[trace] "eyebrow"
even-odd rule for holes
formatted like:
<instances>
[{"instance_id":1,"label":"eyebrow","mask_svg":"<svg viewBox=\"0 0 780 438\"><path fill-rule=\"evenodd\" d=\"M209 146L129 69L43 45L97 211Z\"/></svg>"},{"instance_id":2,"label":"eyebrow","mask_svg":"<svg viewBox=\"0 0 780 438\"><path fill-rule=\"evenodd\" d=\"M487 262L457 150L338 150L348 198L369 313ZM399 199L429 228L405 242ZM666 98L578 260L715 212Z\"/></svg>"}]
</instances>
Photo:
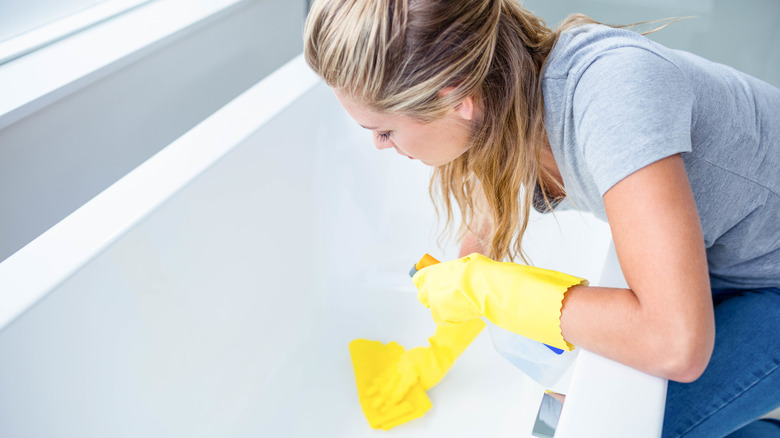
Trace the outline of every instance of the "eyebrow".
<instances>
[{"instance_id":1,"label":"eyebrow","mask_svg":"<svg viewBox=\"0 0 780 438\"><path fill-rule=\"evenodd\" d=\"M359 125L363 128L369 130L374 130L378 128L372 127L368 127L361 125Z\"/></svg>"}]
</instances>

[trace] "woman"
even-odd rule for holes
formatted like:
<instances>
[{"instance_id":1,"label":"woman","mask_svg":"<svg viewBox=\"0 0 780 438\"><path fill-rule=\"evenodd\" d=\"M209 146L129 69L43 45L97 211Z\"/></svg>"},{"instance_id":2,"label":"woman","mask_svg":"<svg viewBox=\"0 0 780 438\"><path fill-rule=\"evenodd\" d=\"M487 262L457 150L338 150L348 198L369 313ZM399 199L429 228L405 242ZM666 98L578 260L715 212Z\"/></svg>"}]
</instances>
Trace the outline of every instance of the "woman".
<instances>
[{"instance_id":1,"label":"woman","mask_svg":"<svg viewBox=\"0 0 780 438\"><path fill-rule=\"evenodd\" d=\"M525 287L478 288L469 279L473 272L497 285L523 276L514 267L473 256L423 269L414 277L422 300L439 320L458 321L481 316L523 335L535 330L520 314L528 309L554 312L539 324L556 332L563 345L577 345L645 372L670 379L663 436L724 436L730 433L780 434L778 422L754 420L780 405L780 346L775 338L780 328L780 104L780 90L747 75L681 51L670 50L632 32L600 25L581 15L571 16L554 32L513 0L316 0L307 21L305 40L306 61L332 88L350 116L373 133L375 144L435 167L432 189L438 187L446 214L451 219L453 197L464 218L462 255L478 251L493 260L522 258L521 243L531 207L545 212L568 208L586 209L609 222L620 264L630 289L602 288L575 281L563 286L557 304L541 305Z\"/></svg>"}]
</instances>

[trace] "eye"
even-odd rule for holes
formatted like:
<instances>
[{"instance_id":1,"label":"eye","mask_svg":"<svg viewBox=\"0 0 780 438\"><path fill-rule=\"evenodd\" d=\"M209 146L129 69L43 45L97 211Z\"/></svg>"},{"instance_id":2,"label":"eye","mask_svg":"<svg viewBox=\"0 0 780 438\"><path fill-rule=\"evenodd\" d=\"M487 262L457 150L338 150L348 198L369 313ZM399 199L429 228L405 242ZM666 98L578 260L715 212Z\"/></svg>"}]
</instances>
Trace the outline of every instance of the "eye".
<instances>
[{"instance_id":1,"label":"eye","mask_svg":"<svg viewBox=\"0 0 780 438\"><path fill-rule=\"evenodd\" d=\"M387 131L389 132L379 133L376 134L378 139L382 142L384 142L388 140L390 136L391 131Z\"/></svg>"}]
</instances>

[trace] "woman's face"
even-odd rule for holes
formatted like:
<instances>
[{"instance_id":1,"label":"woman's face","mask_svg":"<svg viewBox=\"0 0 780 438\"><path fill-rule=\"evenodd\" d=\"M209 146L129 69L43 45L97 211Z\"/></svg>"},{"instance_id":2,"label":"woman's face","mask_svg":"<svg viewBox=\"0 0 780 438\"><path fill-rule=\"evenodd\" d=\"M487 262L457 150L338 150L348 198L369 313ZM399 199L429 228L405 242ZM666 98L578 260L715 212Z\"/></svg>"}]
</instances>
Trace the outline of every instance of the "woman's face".
<instances>
[{"instance_id":1,"label":"woman's face","mask_svg":"<svg viewBox=\"0 0 780 438\"><path fill-rule=\"evenodd\" d=\"M337 97L350 116L361 126L372 131L374 143L377 149L394 148L397 153L431 166L439 166L452 161L468 150L471 144L471 122L474 116L473 99L468 98L441 118L428 123L424 123L403 115L380 113L357 102L344 93L334 90Z\"/></svg>"}]
</instances>

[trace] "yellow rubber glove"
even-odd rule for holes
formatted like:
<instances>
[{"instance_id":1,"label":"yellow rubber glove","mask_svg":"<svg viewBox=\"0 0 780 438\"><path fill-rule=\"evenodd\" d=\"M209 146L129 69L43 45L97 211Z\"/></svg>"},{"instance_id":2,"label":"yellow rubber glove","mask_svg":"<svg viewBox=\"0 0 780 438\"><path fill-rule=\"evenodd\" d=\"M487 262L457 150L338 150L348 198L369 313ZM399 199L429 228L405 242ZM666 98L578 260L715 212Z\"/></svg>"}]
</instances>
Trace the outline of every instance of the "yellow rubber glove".
<instances>
[{"instance_id":1,"label":"yellow rubber glove","mask_svg":"<svg viewBox=\"0 0 780 438\"><path fill-rule=\"evenodd\" d=\"M482 317L486 318L498 326L526 337L560 349L570 351L575 347L563 339L560 328L561 311L564 294L571 286L588 284L587 280L554 271L512 263L498 262L480 254L476 253L462 258L426 267L414 274L413 280L418 289L418 300L425 306L430 308L434 319L439 324L443 322L456 323Z\"/></svg>"},{"instance_id":2,"label":"yellow rubber glove","mask_svg":"<svg viewBox=\"0 0 780 438\"><path fill-rule=\"evenodd\" d=\"M418 347L407 351L402 354L397 364L375 379L368 391L368 395L374 398L373 407L382 410L400 403L414 384L419 384L423 389L427 390L438 384L452 366L454 362L486 325L481 319L476 319L457 324L439 324L434 335L428 338L429 347Z\"/></svg>"},{"instance_id":3,"label":"yellow rubber glove","mask_svg":"<svg viewBox=\"0 0 780 438\"><path fill-rule=\"evenodd\" d=\"M431 404L423 388L417 383L411 385L402 401L381 411L373 406L375 399L368 396L368 389L378 376L387 370L395 367L404 351L403 347L394 342L384 345L380 342L362 339L358 339L351 342L349 346L358 390L359 400L365 416L372 428L388 430L398 425L420 417L431 408Z\"/></svg>"},{"instance_id":4,"label":"yellow rubber glove","mask_svg":"<svg viewBox=\"0 0 780 438\"><path fill-rule=\"evenodd\" d=\"M359 398L365 415L372 427L386 430L421 416L432 406L424 391L436 385L446 374L456 359L482 330L486 324L481 320L477 319L458 324L439 325L434 335L429 337L429 347L418 347L405 352L401 346L394 342L384 345L379 342L360 339L350 342L350 349L358 388Z\"/></svg>"}]
</instances>

